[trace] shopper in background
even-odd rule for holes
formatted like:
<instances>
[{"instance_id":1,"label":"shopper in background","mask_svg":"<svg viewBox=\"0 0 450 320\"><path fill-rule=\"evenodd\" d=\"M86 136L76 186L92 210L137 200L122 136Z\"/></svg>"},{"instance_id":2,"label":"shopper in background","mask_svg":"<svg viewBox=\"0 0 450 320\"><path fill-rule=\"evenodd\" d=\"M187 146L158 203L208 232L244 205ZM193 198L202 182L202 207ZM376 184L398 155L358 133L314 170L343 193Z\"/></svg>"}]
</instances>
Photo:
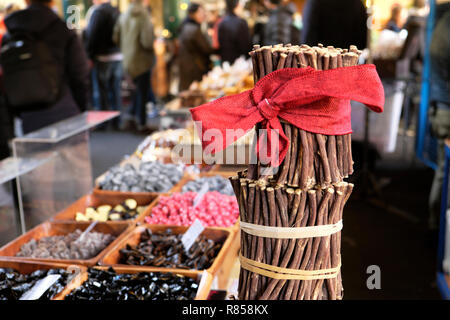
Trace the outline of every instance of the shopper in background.
<instances>
[{"instance_id":1,"label":"shopper in background","mask_svg":"<svg viewBox=\"0 0 450 320\"><path fill-rule=\"evenodd\" d=\"M3 40L2 49L18 37L29 35L28 39L36 39L51 52L53 63L58 69L58 79L52 79L58 82L58 89L55 101L49 105L34 104L32 110L20 113L24 133L28 133L75 115L86 109L88 86L88 66L87 59L80 40L75 32L68 29L65 23L55 13L52 9L52 0L30 0L28 8L13 13L6 17L5 22L8 31ZM24 87L26 81L31 79L17 79L19 83L10 85L16 89ZM38 86L38 83L30 83L26 85ZM1 62L5 70L4 61ZM22 93L26 97L27 91ZM8 97L8 90L5 89Z\"/></svg>"},{"instance_id":2,"label":"shopper in background","mask_svg":"<svg viewBox=\"0 0 450 320\"><path fill-rule=\"evenodd\" d=\"M89 107L95 110L101 110L101 102L100 91L98 82L97 77L97 73L92 61L90 59L90 85L91 93L90 91L91 97L90 105ZM86 26L88 26L93 13L98 6L100 5L103 0L93 0L91 5L87 11L85 17L85 22ZM82 37L85 48L86 46L86 40L87 42L86 36L87 28L85 28L82 33Z\"/></svg>"},{"instance_id":3,"label":"shopper in background","mask_svg":"<svg viewBox=\"0 0 450 320\"><path fill-rule=\"evenodd\" d=\"M1 160L9 156L10 151L9 150L8 141L12 136L13 130L11 130L11 126L12 120L10 116L9 111L4 101L4 97L2 83L2 73L0 67L0 160ZM4 8L0 8L0 47L3 36L6 32L6 27L4 23L4 18L6 13Z\"/></svg>"},{"instance_id":4,"label":"shopper in background","mask_svg":"<svg viewBox=\"0 0 450 320\"><path fill-rule=\"evenodd\" d=\"M119 48L113 41L113 32L115 24L120 14L117 8L113 7L108 0L101 0L99 5L93 12L89 21L86 32L86 49L89 56L93 61L99 87L100 99L100 105L102 110L121 110L121 91L122 69L122 55Z\"/></svg>"},{"instance_id":5,"label":"shopper in background","mask_svg":"<svg viewBox=\"0 0 450 320\"><path fill-rule=\"evenodd\" d=\"M251 0L246 3L246 8L248 11L250 16L247 20L249 27L252 39L252 44L264 44L264 27L267 23L268 17L266 14L266 10L265 6L261 4L258 0Z\"/></svg>"},{"instance_id":6,"label":"shopper in background","mask_svg":"<svg viewBox=\"0 0 450 320\"><path fill-rule=\"evenodd\" d=\"M342 48L347 48L351 45L355 45L360 49L366 48L367 39L367 17L366 10L361 0L308 0L305 5L303 12L302 42L312 46L322 43L324 44Z\"/></svg>"},{"instance_id":7,"label":"shopper in background","mask_svg":"<svg viewBox=\"0 0 450 320\"><path fill-rule=\"evenodd\" d=\"M102 5L102 1L104 0L93 0L92 3L92 4L87 11L85 17L85 21L86 25L89 25L92 15L96 8L98 8L101 3Z\"/></svg>"},{"instance_id":8,"label":"shopper in background","mask_svg":"<svg viewBox=\"0 0 450 320\"><path fill-rule=\"evenodd\" d=\"M447 1L436 6L436 25L434 29L430 49L431 75L430 98L431 105L430 110L431 129L438 142L437 157L437 164L429 198L429 226L430 230L436 230L439 226L439 216L441 205L441 197L444 174L445 158L445 139L450 139L450 2Z\"/></svg>"},{"instance_id":9,"label":"shopper in background","mask_svg":"<svg viewBox=\"0 0 450 320\"><path fill-rule=\"evenodd\" d=\"M13 120L5 103L3 96L0 96L0 160L7 158L10 154L9 146L8 141L13 138L14 129L13 128Z\"/></svg>"},{"instance_id":10,"label":"shopper in background","mask_svg":"<svg viewBox=\"0 0 450 320\"><path fill-rule=\"evenodd\" d=\"M425 34L426 22L429 10L426 0L415 0L414 5L409 11L407 20L403 27L408 33L403 50L408 52L402 52L401 57L407 57L411 60L410 69L414 74L418 76L422 74L422 63L425 52Z\"/></svg>"},{"instance_id":11,"label":"shopper in background","mask_svg":"<svg viewBox=\"0 0 450 320\"><path fill-rule=\"evenodd\" d=\"M205 10L200 4L191 2L188 8L188 15L181 25L179 39L179 71L180 77L179 90L183 91L188 89L192 82L201 80L204 74L206 74L210 69L210 56L214 50L206 37L202 32L201 25L205 20Z\"/></svg>"},{"instance_id":12,"label":"shopper in background","mask_svg":"<svg viewBox=\"0 0 450 320\"><path fill-rule=\"evenodd\" d=\"M297 11L295 6L292 2L286 5L282 3L282 0L265 0L265 4L269 11L269 19L264 28L264 45L286 44L288 43L295 44L299 44L299 33L293 25L293 14Z\"/></svg>"},{"instance_id":13,"label":"shopper in background","mask_svg":"<svg viewBox=\"0 0 450 320\"><path fill-rule=\"evenodd\" d=\"M226 0L226 14L219 26L219 52L222 61L226 61L232 64L238 57L243 56L247 57L251 46L251 43L249 29L246 21L238 16L242 9L242 7L239 0Z\"/></svg>"},{"instance_id":14,"label":"shopper in background","mask_svg":"<svg viewBox=\"0 0 450 320\"><path fill-rule=\"evenodd\" d=\"M145 131L147 128L147 118L146 105L149 96L151 72L155 59L153 44L155 39L151 18L147 10L148 4L148 0L133 0L125 13L121 15L115 26L113 37L115 43L119 45L123 55L123 66L125 70L131 77L136 87L132 105L129 114L134 117L138 118L138 131ZM123 123L123 128L127 127L127 123Z\"/></svg>"},{"instance_id":15,"label":"shopper in background","mask_svg":"<svg viewBox=\"0 0 450 320\"><path fill-rule=\"evenodd\" d=\"M219 26L223 18L220 15L218 10L214 8L214 10L209 11L208 18L208 35L210 36L213 49L218 51L220 44L219 46L218 32Z\"/></svg>"},{"instance_id":16,"label":"shopper in background","mask_svg":"<svg viewBox=\"0 0 450 320\"><path fill-rule=\"evenodd\" d=\"M394 32L399 32L401 31L406 20L406 14L405 10L401 4L394 4L391 9L391 15L385 27L385 28Z\"/></svg>"}]
</instances>

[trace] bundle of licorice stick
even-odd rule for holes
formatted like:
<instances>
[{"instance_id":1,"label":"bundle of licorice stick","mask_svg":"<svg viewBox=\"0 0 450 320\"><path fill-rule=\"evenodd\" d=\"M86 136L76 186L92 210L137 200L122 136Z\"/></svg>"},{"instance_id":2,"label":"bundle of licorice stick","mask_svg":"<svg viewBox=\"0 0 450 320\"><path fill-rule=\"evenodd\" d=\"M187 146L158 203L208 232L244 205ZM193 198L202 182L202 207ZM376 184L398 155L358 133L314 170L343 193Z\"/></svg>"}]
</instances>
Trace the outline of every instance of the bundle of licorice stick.
<instances>
[{"instance_id":1,"label":"bundle of licorice stick","mask_svg":"<svg viewBox=\"0 0 450 320\"><path fill-rule=\"evenodd\" d=\"M278 183L286 183L291 186L305 188L318 184L324 186L339 182L353 173L353 162L351 148L351 134L336 136L330 136L314 133L310 133L282 121L283 130L290 141L290 147L285 159L272 177L272 170L268 171L263 170L260 164L250 164L248 168L248 178L257 179L261 177L268 178L265 172L270 172L271 177ZM357 65L361 52L355 46L351 46L349 50L331 47L324 47L320 44L312 48L306 45L298 46L280 45L260 47L256 45L250 55L252 59L255 82L271 72L284 68L304 68L309 66L318 70L326 70L341 67ZM258 128L256 128L255 142L258 137Z\"/></svg>"},{"instance_id":2,"label":"bundle of licorice stick","mask_svg":"<svg viewBox=\"0 0 450 320\"><path fill-rule=\"evenodd\" d=\"M343 290L340 269L341 257L340 253L341 237L340 229L325 236L268 236L264 228L301 228L303 233L309 227L335 227L341 222L343 209L353 189L353 185L342 181L353 172L353 165L350 134L339 136L325 135L308 132L282 121L283 129L290 142L289 151L277 170L265 170L258 160L257 164L250 164L247 170L230 179L239 203L241 226L241 270L239 282L239 299L244 300L262 299L301 300L319 299L340 300L343 296ZM289 45L256 46L250 54L253 64L255 82L271 72L283 68L303 68L308 66L321 70L357 65L361 52L353 45L349 50L322 46L293 46ZM254 228L252 232L245 228L249 227Z\"/></svg>"},{"instance_id":3,"label":"bundle of licorice stick","mask_svg":"<svg viewBox=\"0 0 450 320\"><path fill-rule=\"evenodd\" d=\"M342 219L343 208L353 189L353 185L343 182L324 189L314 189L306 190L289 188L285 185L276 185L268 184L263 180L254 181L246 179L244 172L230 179L238 199L241 221L258 225L284 227L306 227L335 224ZM328 236L311 238L289 239L273 239L266 237L255 236L241 231L241 256L263 264L285 268L310 271L335 268L339 270L341 236L340 232ZM329 279L307 280L296 280L276 279L258 274L241 267L239 283L239 300L252 300L256 299L267 300L279 299L290 300L328 299L333 300L342 299L342 283L339 271L335 271L338 275Z\"/></svg>"}]
</instances>

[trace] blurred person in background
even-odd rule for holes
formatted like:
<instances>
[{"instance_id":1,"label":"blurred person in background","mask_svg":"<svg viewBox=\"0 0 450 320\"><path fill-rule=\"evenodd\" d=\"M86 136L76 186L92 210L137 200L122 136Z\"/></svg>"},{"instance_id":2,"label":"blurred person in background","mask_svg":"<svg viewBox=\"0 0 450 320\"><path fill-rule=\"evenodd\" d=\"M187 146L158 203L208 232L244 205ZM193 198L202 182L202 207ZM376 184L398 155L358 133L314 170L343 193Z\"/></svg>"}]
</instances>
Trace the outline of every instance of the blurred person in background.
<instances>
[{"instance_id":1,"label":"blurred person in background","mask_svg":"<svg viewBox=\"0 0 450 320\"><path fill-rule=\"evenodd\" d=\"M2 80L2 73L0 67L0 160L9 157L9 150L8 141L12 136L13 130L11 130L11 126L12 120L10 116L9 111L4 101L3 93ZM0 47L3 36L6 32L6 28L4 22L4 18L6 13L4 8L0 8Z\"/></svg>"},{"instance_id":2,"label":"blurred person in background","mask_svg":"<svg viewBox=\"0 0 450 320\"><path fill-rule=\"evenodd\" d=\"M214 51L206 36L202 33L201 26L205 19L205 9L198 3L191 2L188 8L188 15L182 23L180 27L179 42L179 56L178 60L180 80L179 85L179 91L187 90L193 81L200 81L205 73L206 74L210 69L210 56Z\"/></svg>"},{"instance_id":3,"label":"blurred person in background","mask_svg":"<svg viewBox=\"0 0 450 320\"><path fill-rule=\"evenodd\" d=\"M222 18L219 13L220 12L216 9L209 11L208 18L208 35L210 36L213 49L218 50L219 48L218 28L222 20Z\"/></svg>"},{"instance_id":4,"label":"blurred person in background","mask_svg":"<svg viewBox=\"0 0 450 320\"><path fill-rule=\"evenodd\" d=\"M300 43L300 35L298 29L293 24L293 14L297 11L294 3L284 4L282 0L265 0L265 5L269 11L269 18L264 28L264 35L263 44L268 45L285 44L290 43L296 45Z\"/></svg>"},{"instance_id":5,"label":"blurred person in background","mask_svg":"<svg viewBox=\"0 0 450 320\"><path fill-rule=\"evenodd\" d=\"M251 47L251 43L249 29L246 21L239 16L243 8L239 0L226 0L226 14L219 26L219 52L222 62L226 61L232 64L238 57L243 56L246 58Z\"/></svg>"},{"instance_id":6,"label":"blurred person in background","mask_svg":"<svg viewBox=\"0 0 450 320\"><path fill-rule=\"evenodd\" d=\"M90 87L91 91L90 93L91 99L89 107L95 110L101 110L101 102L99 85L97 79L97 73L92 60L89 61L90 73ZM98 6L102 3L103 0L93 0L91 5L87 11L85 17L85 23L86 27L82 33L82 37L85 48L87 39L86 38L87 26L88 26L93 13Z\"/></svg>"},{"instance_id":7,"label":"blurred person in background","mask_svg":"<svg viewBox=\"0 0 450 320\"><path fill-rule=\"evenodd\" d=\"M397 4L392 5L390 18L386 24L385 28L394 32L400 32L402 29L407 17L406 12L403 6L402 5L397 3Z\"/></svg>"},{"instance_id":8,"label":"blurred person in background","mask_svg":"<svg viewBox=\"0 0 450 320\"><path fill-rule=\"evenodd\" d=\"M438 142L437 157L437 164L431 189L429 199L429 230L436 231L439 226L439 217L441 205L441 198L444 174L445 158L445 140L450 138L450 1L438 1L436 8L435 18L436 24L434 29L430 46L430 115L431 129Z\"/></svg>"},{"instance_id":9,"label":"blurred person in background","mask_svg":"<svg viewBox=\"0 0 450 320\"><path fill-rule=\"evenodd\" d=\"M138 131L147 131L147 113L146 106L149 96L151 72L155 62L155 57L153 44L155 39L152 22L148 10L148 0L133 0L130 4L126 12L122 14L115 25L113 37L115 43L118 44L123 55L123 65L124 69L132 78L136 88L134 94L133 101L129 113L135 119L124 119L121 129L125 129L132 122L136 122L137 117L137 127Z\"/></svg>"},{"instance_id":10,"label":"blurred person in background","mask_svg":"<svg viewBox=\"0 0 450 320\"><path fill-rule=\"evenodd\" d=\"M12 117L5 103L3 95L0 95L0 160L7 158L10 154L9 146L8 144L9 140L13 138L14 134L13 121Z\"/></svg>"},{"instance_id":11,"label":"blurred person in background","mask_svg":"<svg viewBox=\"0 0 450 320\"><path fill-rule=\"evenodd\" d=\"M409 51L404 53L402 56L407 56L411 61L410 69L415 74L419 76L422 72L422 63L425 52L425 36L426 22L429 10L426 0L415 0L412 8L409 9L407 20L403 27L408 32L408 36L405 43L404 48Z\"/></svg>"},{"instance_id":12,"label":"blurred person in background","mask_svg":"<svg viewBox=\"0 0 450 320\"><path fill-rule=\"evenodd\" d=\"M90 17L91 18L93 13L98 6L103 3L101 2L104 0L93 0L92 3L92 4L87 11L85 16L85 20L86 26L89 25L90 21Z\"/></svg>"},{"instance_id":13,"label":"blurred person in background","mask_svg":"<svg viewBox=\"0 0 450 320\"><path fill-rule=\"evenodd\" d=\"M14 43L25 41L29 41L28 46L39 46L47 53L45 59L51 61L52 71L54 78L45 80L53 82L53 94L56 98L50 103L43 104L42 101L30 101L31 95L24 87L37 89L41 85L26 77L21 79L20 75L34 74L34 67L26 69L25 65L19 69L20 73L11 74L15 81L8 83L4 82L5 93L8 98L7 104L11 103L9 96L17 94L19 89L23 97L28 100L27 105L31 111L22 111L19 115L22 120L22 129L25 134L78 114L86 109L88 89L88 62L80 40L76 33L68 28L52 9L52 0L27 0L28 7L24 10L17 11L6 17L5 22L8 32L4 37L2 45L2 56L1 63L5 73L5 79L8 75L6 70L17 70L17 61L22 61L20 57L14 57ZM49 66L39 65L40 71L48 71ZM41 61L37 55L31 58ZM4 60L4 56L8 56L8 60ZM14 66L8 65L14 62Z\"/></svg>"},{"instance_id":14,"label":"blurred person in background","mask_svg":"<svg viewBox=\"0 0 450 320\"><path fill-rule=\"evenodd\" d=\"M8 141L14 137L14 131L13 118L8 107L7 106L4 98L3 83L3 79L2 72L0 72L0 160L9 157L10 152Z\"/></svg>"},{"instance_id":15,"label":"blurred person in background","mask_svg":"<svg viewBox=\"0 0 450 320\"><path fill-rule=\"evenodd\" d=\"M360 49L366 48L367 40L367 18L366 9L361 0L342 0L338 1L332 0L307 0L303 10L303 26L301 38L303 43L313 46L321 43L327 46L333 46L343 48L347 48L351 45L355 45Z\"/></svg>"},{"instance_id":16,"label":"blurred person in background","mask_svg":"<svg viewBox=\"0 0 450 320\"><path fill-rule=\"evenodd\" d=\"M86 29L86 49L90 58L93 62L99 88L100 98L100 106L102 110L110 110L121 111L121 91L122 69L122 55L119 48L113 41L113 33L114 27L120 14L117 8L113 7L108 0L100 0L97 8L93 11ZM118 127L118 122L114 122L114 126Z\"/></svg>"},{"instance_id":17,"label":"blurred person in background","mask_svg":"<svg viewBox=\"0 0 450 320\"><path fill-rule=\"evenodd\" d=\"M248 15L247 21L250 31L252 44L260 44L264 43L264 26L267 22L268 18L265 14L265 7L260 4L258 0L251 0L246 3L245 8Z\"/></svg>"}]
</instances>

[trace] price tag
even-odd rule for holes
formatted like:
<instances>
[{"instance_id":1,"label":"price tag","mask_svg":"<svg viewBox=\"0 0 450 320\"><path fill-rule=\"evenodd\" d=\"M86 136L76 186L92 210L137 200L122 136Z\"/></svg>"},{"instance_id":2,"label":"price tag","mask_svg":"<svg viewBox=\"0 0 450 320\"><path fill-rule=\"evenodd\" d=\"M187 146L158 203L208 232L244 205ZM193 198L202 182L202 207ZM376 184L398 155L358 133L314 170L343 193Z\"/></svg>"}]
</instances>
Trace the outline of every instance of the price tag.
<instances>
[{"instance_id":1,"label":"price tag","mask_svg":"<svg viewBox=\"0 0 450 320\"><path fill-rule=\"evenodd\" d=\"M206 182L201 188L198 192L195 198L193 203L193 207L196 208L201 202L206 193L209 191L209 184Z\"/></svg>"},{"instance_id":2,"label":"price tag","mask_svg":"<svg viewBox=\"0 0 450 320\"><path fill-rule=\"evenodd\" d=\"M42 279L37 282L36 283L31 289L26 292L21 296L20 300L37 300L54 284L58 281L61 276L62 275L56 274L52 274L54 275L49 275Z\"/></svg>"},{"instance_id":3,"label":"price tag","mask_svg":"<svg viewBox=\"0 0 450 320\"><path fill-rule=\"evenodd\" d=\"M200 234L203 232L204 228L200 221L196 219L189 229L186 231L181 240L186 252L188 252L191 247Z\"/></svg>"}]
</instances>

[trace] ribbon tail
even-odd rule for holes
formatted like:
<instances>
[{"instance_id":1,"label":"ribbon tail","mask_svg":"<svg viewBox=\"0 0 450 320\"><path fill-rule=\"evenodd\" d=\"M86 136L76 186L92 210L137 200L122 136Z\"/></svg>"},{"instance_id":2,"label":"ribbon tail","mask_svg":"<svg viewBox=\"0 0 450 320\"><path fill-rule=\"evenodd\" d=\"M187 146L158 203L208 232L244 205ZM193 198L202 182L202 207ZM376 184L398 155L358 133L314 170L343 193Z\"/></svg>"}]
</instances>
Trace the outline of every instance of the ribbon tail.
<instances>
[{"instance_id":1,"label":"ribbon tail","mask_svg":"<svg viewBox=\"0 0 450 320\"><path fill-rule=\"evenodd\" d=\"M265 130L259 132L259 137L257 147L258 157L263 165L269 165L269 163L271 167L278 167L282 162L286 156L289 146L290 141L286 136L281 125L281 124L277 118L274 118L269 121L266 121Z\"/></svg>"}]
</instances>

